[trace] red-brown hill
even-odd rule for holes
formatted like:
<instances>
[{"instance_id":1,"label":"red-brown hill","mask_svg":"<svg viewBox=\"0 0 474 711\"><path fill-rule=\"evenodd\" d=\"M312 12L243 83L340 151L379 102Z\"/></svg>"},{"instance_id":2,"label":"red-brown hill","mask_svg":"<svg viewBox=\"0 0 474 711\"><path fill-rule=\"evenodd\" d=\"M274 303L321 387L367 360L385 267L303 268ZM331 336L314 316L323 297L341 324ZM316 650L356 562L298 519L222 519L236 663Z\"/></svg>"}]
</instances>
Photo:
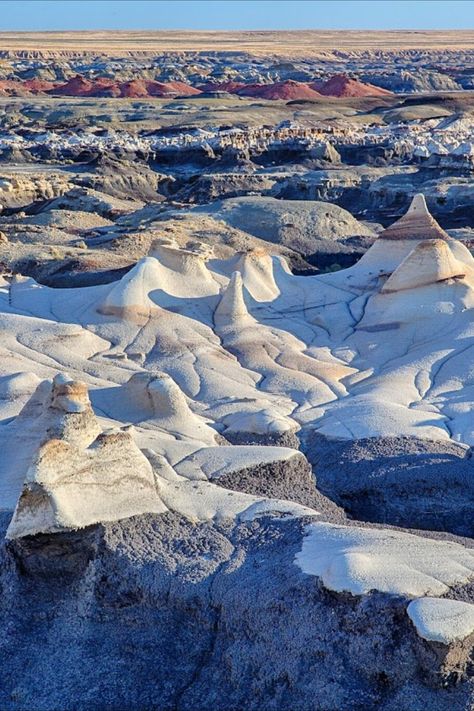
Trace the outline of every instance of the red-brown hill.
<instances>
[{"instance_id":1,"label":"red-brown hill","mask_svg":"<svg viewBox=\"0 0 474 711\"><path fill-rule=\"evenodd\" d=\"M323 95L328 96L332 96L340 98L345 97L387 96L392 96L392 92L368 83L364 83L356 79L351 78L344 74L337 74L321 85L315 82L309 86Z\"/></svg>"},{"instance_id":2,"label":"red-brown hill","mask_svg":"<svg viewBox=\"0 0 474 711\"><path fill-rule=\"evenodd\" d=\"M161 82L139 79L135 79L125 82L118 82L112 79L101 77L91 80L78 75L61 85L49 89L48 93L55 95L87 97L121 97L134 98L186 96L201 94L200 90L182 82Z\"/></svg>"},{"instance_id":3,"label":"red-brown hill","mask_svg":"<svg viewBox=\"0 0 474 711\"><path fill-rule=\"evenodd\" d=\"M293 100L316 99L321 95L307 84L290 80L268 84L255 84L247 85L235 92L239 95L274 100Z\"/></svg>"},{"instance_id":4,"label":"red-brown hill","mask_svg":"<svg viewBox=\"0 0 474 711\"><path fill-rule=\"evenodd\" d=\"M200 86L201 91L206 92L223 91L221 92L235 93L246 86L243 82L236 82L231 80L226 82L208 82Z\"/></svg>"},{"instance_id":5,"label":"red-brown hill","mask_svg":"<svg viewBox=\"0 0 474 711\"><path fill-rule=\"evenodd\" d=\"M33 94L38 94L45 93L53 88L56 85L52 82L35 78L31 79L23 81L23 88Z\"/></svg>"},{"instance_id":6,"label":"red-brown hill","mask_svg":"<svg viewBox=\"0 0 474 711\"><path fill-rule=\"evenodd\" d=\"M29 96L33 94L41 94L54 87L53 83L36 79L26 80L27 81L15 80L0 80L0 96Z\"/></svg>"}]
</instances>

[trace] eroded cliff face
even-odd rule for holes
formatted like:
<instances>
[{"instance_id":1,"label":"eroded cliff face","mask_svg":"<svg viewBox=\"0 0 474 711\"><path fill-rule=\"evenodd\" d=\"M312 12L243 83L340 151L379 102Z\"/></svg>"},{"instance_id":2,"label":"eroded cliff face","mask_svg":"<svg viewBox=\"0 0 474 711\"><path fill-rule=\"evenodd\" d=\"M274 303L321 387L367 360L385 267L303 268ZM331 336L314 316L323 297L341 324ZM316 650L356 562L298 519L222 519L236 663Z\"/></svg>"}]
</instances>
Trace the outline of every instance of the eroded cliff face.
<instances>
[{"instance_id":1,"label":"eroded cliff face","mask_svg":"<svg viewBox=\"0 0 474 711\"><path fill-rule=\"evenodd\" d=\"M294 562L301 545L305 522L263 519L247 523L196 524L173 514L141 516L72 533L25 538L2 547L2 615L7 633L2 637L2 656L9 661L0 669L2 709L70 707L81 709L117 708L186 709L354 708L367 709L470 708L469 660L470 639L444 644L422 639L406 613L407 597L376 592L360 596L328 591L315 577L302 573Z\"/></svg>"}]
</instances>

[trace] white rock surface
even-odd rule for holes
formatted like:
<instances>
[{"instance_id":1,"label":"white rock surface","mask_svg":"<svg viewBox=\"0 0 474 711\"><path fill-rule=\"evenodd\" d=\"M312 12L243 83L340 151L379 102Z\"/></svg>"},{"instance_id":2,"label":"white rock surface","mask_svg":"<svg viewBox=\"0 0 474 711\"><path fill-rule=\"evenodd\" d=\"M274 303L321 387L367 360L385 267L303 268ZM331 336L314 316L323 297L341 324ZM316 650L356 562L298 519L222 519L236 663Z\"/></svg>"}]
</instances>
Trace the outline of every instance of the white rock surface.
<instances>
[{"instance_id":1,"label":"white rock surface","mask_svg":"<svg viewBox=\"0 0 474 711\"><path fill-rule=\"evenodd\" d=\"M407 608L407 613L420 636L427 640L441 643L447 645L464 639L474 633L474 605L466 602L448 599L440 599L428 597L424 597L411 601Z\"/></svg>"},{"instance_id":2,"label":"white rock surface","mask_svg":"<svg viewBox=\"0 0 474 711\"><path fill-rule=\"evenodd\" d=\"M342 526L322 522L308 525L301 550L296 556L295 562L305 574L318 576L326 587L337 592L348 592L354 595L361 595L373 590L410 597L439 596L448 592L450 586L468 581L474 577L474 551L465 548L458 543L433 540L398 531Z\"/></svg>"},{"instance_id":3,"label":"white rock surface","mask_svg":"<svg viewBox=\"0 0 474 711\"><path fill-rule=\"evenodd\" d=\"M161 513L167 510L159 497L156 482L151 465L134 443L129 433L121 431L100 434L90 446L84 449L63 440L51 439L41 446L27 473L25 483L7 533L10 539L38 533L49 533L70 529L78 529L102 521L112 521L147 512Z\"/></svg>"},{"instance_id":4,"label":"white rock surface","mask_svg":"<svg viewBox=\"0 0 474 711\"><path fill-rule=\"evenodd\" d=\"M137 406L119 404L123 393L115 386L127 383L135 373L167 374L181 391L192 414L203 418L200 438L210 444L211 430L247 433L258 427L258 434L314 428L329 436L348 438L400 434L474 444L474 428L468 414L474 402L471 344L474 334L474 259L461 243L448 237L428 213L423 199L417 196L407 215L382 233L356 266L338 272L308 277L293 276L282 259L257 251L225 260L209 259L208 250L180 250L173 242L161 240L125 277L111 285L63 290L40 286L29 278L0 286L1 378L23 371L46 379L62 369L91 386L93 403L101 415L120 424L141 422ZM148 407L146 430L164 433L168 425L176 437L196 439L198 423L180 429L153 416ZM17 413L22 401L0 400L0 412L7 418ZM146 387L139 399L142 404L148 396Z\"/></svg>"},{"instance_id":5,"label":"white rock surface","mask_svg":"<svg viewBox=\"0 0 474 711\"><path fill-rule=\"evenodd\" d=\"M212 259L208 250L180 249L173 242L161 240L125 277L113 284L64 290L44 287L27 278L0 283L0 447L0 508L13 511L28 473L27 485L42 487L58 509L48 511L51 526L82 525L101 516L123 516L133 509L154 510L164 506L196 518L240 515L262 499L232 497L209 482L217 476L294 456L294 449L252 447L218 447L218 433L273 435L311 428L331 437L351 438L403 435L474 443L474 427L471 416L474 400L474 261L464 246L447 236L428 213L423 198L417 197L407 215L381 235L356 266L338 272L308 277L293 276L283 260L259 251L224 260ZM157 499L125 496L100 507L88 506L90 518L67 507L66 485L51 463L52 441L59 441L58 452L70 451L72 481L84 467L91 472L91 488L102 466L97 441L104 429L128 426L126 451L151 450L145 460L159 462L153 473L160 493ZM323 574L359 590L371 584L397 590L397 581L376 555L392 537L354 546L354 536L379 536L351 528L342 535L353 553L339 558L357 577L345 579L340 570ZM446 562L446 581L437 574L438 559L448 561L445 544L415 539L426 560L426 568L414 553L406 576L397 577L400 588L411 594L437 594L452 581L452 566ZM143 463L144 488L149 487L149 468ZM449 549L455 556L472 556L462 549ZM394 557L393 571L407 563ZM24 403L38 382L37 391Z\"/></svg>"}]
</instances>

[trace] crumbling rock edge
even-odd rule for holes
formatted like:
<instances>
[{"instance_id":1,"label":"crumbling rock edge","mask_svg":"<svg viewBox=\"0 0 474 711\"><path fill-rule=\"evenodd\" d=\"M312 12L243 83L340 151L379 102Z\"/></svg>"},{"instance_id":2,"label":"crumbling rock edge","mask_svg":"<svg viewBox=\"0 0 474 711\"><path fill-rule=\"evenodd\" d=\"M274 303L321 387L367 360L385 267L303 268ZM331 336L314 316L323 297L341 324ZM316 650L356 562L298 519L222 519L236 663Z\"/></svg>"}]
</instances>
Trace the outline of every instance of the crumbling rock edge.
<instances>
[{"instance_id":1,"label":"crumbling rock edge","mask_svg":"<svg viewBox=\"0 0 474 711\"><path fill-rule=\"evenodd\" d=\"M251 709L384 709L466 709L470 707L469 655L472 639L448 647L420 639L406 613L407 599L375 592L360 597L329 592L312 576L304 575L294 564L306 519L263 518L242 524L229 522L193 524L182 517L168 513L146 515L89 527L80 532L33 536L1 545L0 607L5 633L1 640L0 705L4 710L70 708L85 711L104 709Z\"/></svg>"}]
</instances>

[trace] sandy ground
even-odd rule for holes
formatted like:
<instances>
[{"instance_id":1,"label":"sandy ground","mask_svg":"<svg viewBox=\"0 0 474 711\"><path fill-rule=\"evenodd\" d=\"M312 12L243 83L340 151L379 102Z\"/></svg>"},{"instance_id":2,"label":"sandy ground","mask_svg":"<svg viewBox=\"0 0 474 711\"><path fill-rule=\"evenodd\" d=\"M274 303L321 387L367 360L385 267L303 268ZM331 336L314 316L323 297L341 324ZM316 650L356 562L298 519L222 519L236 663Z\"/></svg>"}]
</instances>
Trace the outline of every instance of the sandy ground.
<instances>
[{"instance_id":1,"label":"sandy ground","mask_svg":"<svg viewBox=\"0 0 474 711\"><path fill-rule=\"evenodd\" d=\"M124 55L136 52L189 51L246 51L254 53L272 53L276 56L298 55L315 56L336 50L389 50L396 51L408 49L474 49L474 30L451 31L332 31L305 30L301 31L248 31L234 32L212 31L119 31L43 32L39 33L25 32L0 32L0 56L6 56L10 52L31 56L42 56L50 53L66 56L75 52L99 52Z\"/></svg>"}]
</instances>

